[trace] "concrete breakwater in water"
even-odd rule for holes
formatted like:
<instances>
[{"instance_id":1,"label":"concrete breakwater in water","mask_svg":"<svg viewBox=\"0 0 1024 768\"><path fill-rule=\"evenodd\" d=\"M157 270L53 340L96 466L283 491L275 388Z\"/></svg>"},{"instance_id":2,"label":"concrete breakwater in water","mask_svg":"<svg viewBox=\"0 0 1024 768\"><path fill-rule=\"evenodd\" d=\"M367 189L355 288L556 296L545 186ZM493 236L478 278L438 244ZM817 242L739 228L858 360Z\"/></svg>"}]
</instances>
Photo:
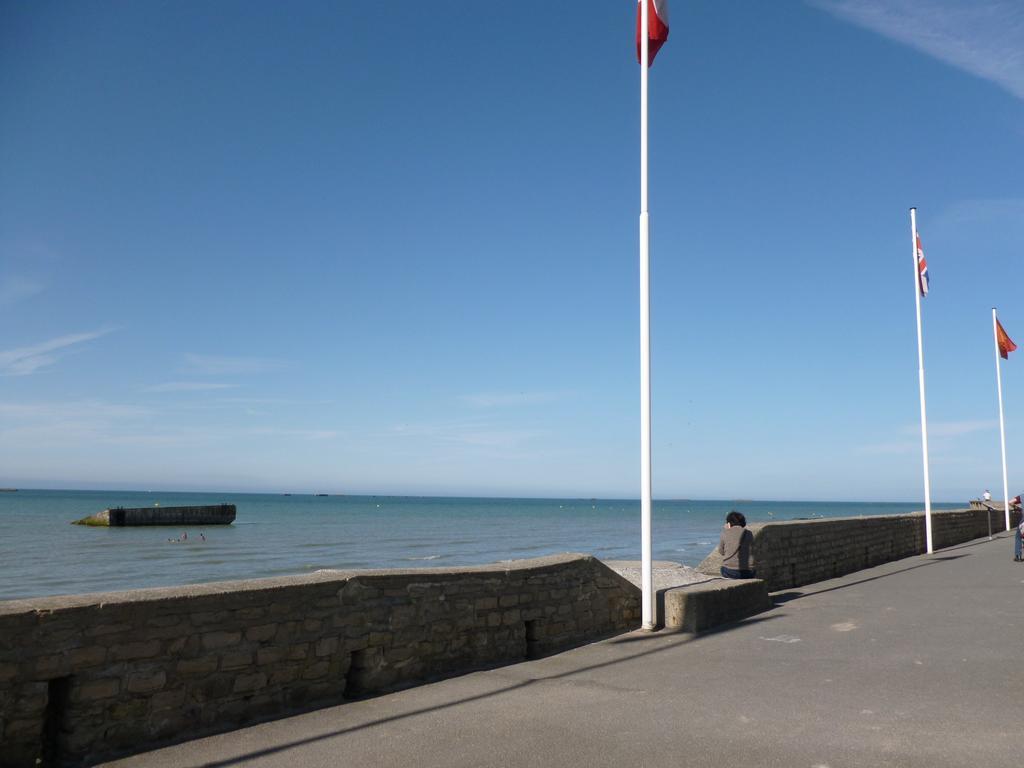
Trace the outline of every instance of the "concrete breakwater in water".
<instances>
[{"instance_id":1,"label":"concrete breakwater in water","mask_svg":"<svg viewBox=\"0 0 1024 768\"><path fill-rule=\"evenodd\" d=\"M236 508L234 504L221 504L217 505L127 508L119 507L105 510L73 522L78 525L109 527L134 526L196 526L227 525L232 523L236 516Z\"/></svg>"},{"instance_id":2,"label":"concrete breakwater in water","mask_svg":"<svg viewBox=\"0 0 1024 768\"><path fill-rule=\"evenodd\" d=\"M599 561L584 555L565 555L472 568L331 572L280 578L100 594L0 602L0 766L31 766L41 757L46 765L87 763L284 714L473 669L519 661L634 628L640 620L639 590Z\"/></svg>"}]
</instances>

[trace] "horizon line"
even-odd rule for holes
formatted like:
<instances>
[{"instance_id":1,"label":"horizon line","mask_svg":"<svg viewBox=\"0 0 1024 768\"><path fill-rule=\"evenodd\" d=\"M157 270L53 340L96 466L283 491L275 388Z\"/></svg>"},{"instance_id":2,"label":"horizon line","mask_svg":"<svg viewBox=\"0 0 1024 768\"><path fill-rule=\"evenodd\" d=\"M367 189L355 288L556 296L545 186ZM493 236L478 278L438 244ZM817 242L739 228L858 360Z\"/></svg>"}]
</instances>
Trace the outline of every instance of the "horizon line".
<instances>
[{"instance_id":1,"label":"horizon line","mask_svg":"<svg viewBox=\"0 0 1024 768\"><path fill-rule=\"evenodd\" d=\"M519 500L547 501L552 500L583 501L632 502L640 503L641 497L556 495L549 496L539 495L511 496L507 495L447 494L427 493L423 494L383 492L379 493L364 492L264 490L256 491L212 489L208 490L177 490L165 488L155 489L125 488L70 488L66 487L40 488L17 487L13 486L0 486L4 492L38 491L46 492L95 493L182 494L222 494L292 496L307 496L389 498ZM655 496L652 501L669 502L718 502L738 504L767 503L790 503L811 504L815 503L848 504L925 504L923 500L901 501L892 499L880 500L854 499L801 499L710 497L706 498L688 497L665 497ZM932 501L933 504L969 504L970 499L963 501Z\"/></svg>"}]
</instances>

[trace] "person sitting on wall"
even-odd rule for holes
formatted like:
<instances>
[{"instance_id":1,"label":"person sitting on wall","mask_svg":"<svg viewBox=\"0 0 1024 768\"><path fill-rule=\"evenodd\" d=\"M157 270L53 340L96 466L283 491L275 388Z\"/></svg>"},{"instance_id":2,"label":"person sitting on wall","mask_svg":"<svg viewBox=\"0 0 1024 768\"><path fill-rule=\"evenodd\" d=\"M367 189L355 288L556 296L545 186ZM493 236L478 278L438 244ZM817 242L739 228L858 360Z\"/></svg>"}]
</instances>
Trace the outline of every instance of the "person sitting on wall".
<instances>
[{"instance_id":1,"label":"person sitting on wall","mask_svg":"<svg viewBox=\"0 0 1024 768\"><path fill-rule=\"evenodd\" d=\"M1010 505L1011 511L1021 511L1022 501L1019 494L1013 498Z\"/></svg>"},{"instance_id":2,"label":"person sitting on wall","mask_svg":"<svg viewBox=\"0 0 1024 768\"><path fill-rule=\"evenodd\" d=\"M727 515L725 525L721 533L718 549L723 558L723 564L721 568L721 575L726 578L739 579L755 578L756 573L751 552L753 536L746 528L746 521L744 515L734 510Z\"/></svg>"}]
</instances>

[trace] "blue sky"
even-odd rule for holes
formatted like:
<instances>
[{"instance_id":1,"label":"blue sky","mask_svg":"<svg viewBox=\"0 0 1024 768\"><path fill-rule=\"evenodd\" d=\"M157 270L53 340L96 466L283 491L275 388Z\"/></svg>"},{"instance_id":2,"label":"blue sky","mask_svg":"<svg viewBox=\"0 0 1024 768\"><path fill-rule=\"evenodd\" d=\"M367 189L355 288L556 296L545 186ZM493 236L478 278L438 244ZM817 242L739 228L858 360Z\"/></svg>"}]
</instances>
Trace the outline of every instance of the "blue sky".
<instances>
[{"instance_id":1,"label":"blue sky","mask_svg":"<svg viewBox=\"0 0 1024 768\"><path fill-rule=\"evenodd\" d=\"M473 11L459 2L0 2L0 483L14 486L639 497L638 69L633 56L633 2L490 3ZM923 311L934 500L956 502L1002 485L990 308L997 305L1008 333L1024 342L1020 246L1024 241L1024 6L1011 1L863 0L672 2L671 36L651 73L651 165L654 489L655 497L922 500L909 205L915 205L933 283ZM1024 487L1024 358L1011 356L1003 375L1011 488Z\"/></svg>"}]
</instances>

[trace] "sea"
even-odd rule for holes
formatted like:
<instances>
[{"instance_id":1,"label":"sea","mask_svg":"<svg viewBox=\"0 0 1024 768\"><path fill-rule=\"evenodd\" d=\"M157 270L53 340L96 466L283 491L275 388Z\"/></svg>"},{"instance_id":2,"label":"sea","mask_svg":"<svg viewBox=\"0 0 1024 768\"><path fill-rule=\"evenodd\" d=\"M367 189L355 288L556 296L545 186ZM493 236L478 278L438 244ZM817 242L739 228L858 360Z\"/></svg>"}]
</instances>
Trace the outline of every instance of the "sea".
<instances>
[{"instance_id":1,"label":"sea","mask_svg":"<svg viewBox=\"0 0 1024 768\"><path fill-rule=\"evenodd\" d=\"M321 569L353 569L466 566L567 552L589 553L605 560L640 560L640 504L638 500L358 496L343 495L36 490L0 491L0 600L64 594L77 594L307 573ZM716 546L725 515L732 509L742 512L749 522L814 518L899 514L921 510L922 504L889 503L723 500L654 500L652 514L653 558L695 566ZM69 524L106 508L218 504L235 503L238 513L233 525L188 528L148 527L102 528ZM964 507L956 504L934 504L933 509Z\"/></svg>"}]
</instances>

